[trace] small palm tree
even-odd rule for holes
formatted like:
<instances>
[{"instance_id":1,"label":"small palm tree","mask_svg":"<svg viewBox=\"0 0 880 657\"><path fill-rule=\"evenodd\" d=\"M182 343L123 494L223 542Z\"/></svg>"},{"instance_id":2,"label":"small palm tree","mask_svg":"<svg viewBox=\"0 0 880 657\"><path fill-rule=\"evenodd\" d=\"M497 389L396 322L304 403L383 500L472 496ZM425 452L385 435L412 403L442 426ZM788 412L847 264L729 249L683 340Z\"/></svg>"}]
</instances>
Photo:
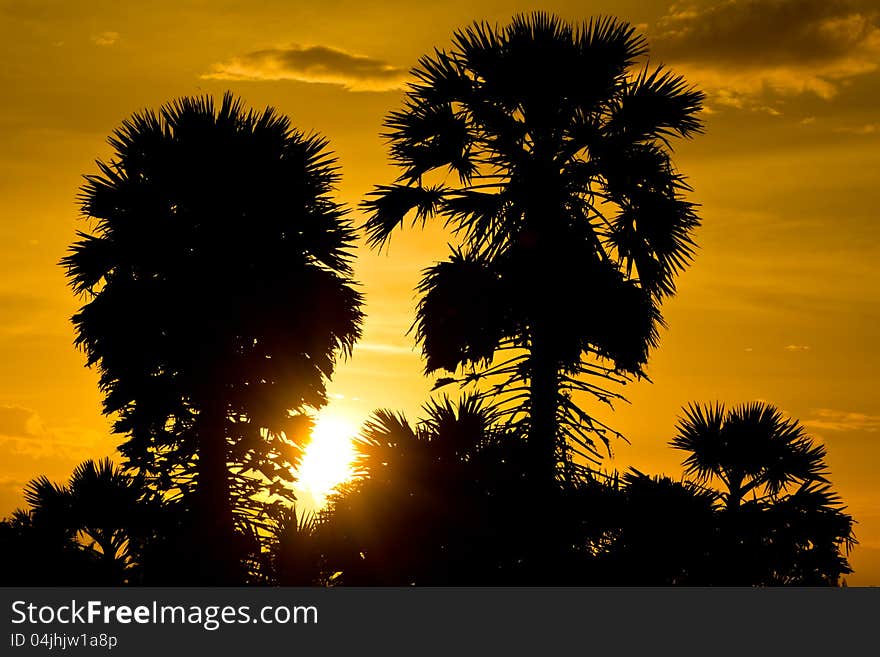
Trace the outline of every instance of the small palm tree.
<instances>
[{"instance_id":1,"label":"small palm tree","mask_svg":"<svg viewBox=\"0 0 880 657\"><path fill-rule=\"evenodd\" d=\"M618 396L605 385L642 375L650 348L658 343L659 301L675 292L675 277L692 258L692 234L699 221L692 205L681 196L689 188L670 160L670 140L700 133L702 94L663 68L633 70L646 51L645 40L629 25L608 17L573 26L543 12L517 17L503 29L480 22L456 33L451 51L439 50L419 61L402 110L390 114L386 122L392 158L403 170L396 184L378 187L364 205L371 214L366 224L369 244L380 248L411 211L417 223L441 215L462 243L449 260L426 271L416 328L427 362L426 371L469 369L465 382L497 374L502 381L487 394L506 394L510 418L528 434L536 476L545 486L555 480L559 463L570 463L569 445L593 461L602 457L593 442L596 436L607 442L612 430L582 409L581 395L589 395L609 403Z\"/></svg>"},{"instance_id":2,"label":"small palm tree","mask_svg":"<svg viewBox=\"0 0 880 657\"><path fill-rule=\"evenodd\" d=\"M235 530L259 514L252 501L257 493L286 496L308 423L295 413L326 403L325 386L339 354L347 354L360 334L361 296L352 283L350 246L354 235L343 208L330 197L339 175L325 139L298 131L274 109L248 110L228 92L217 107L210 97L184 98L127 119L109 140L115 152L109 163L98 162L99 174L87 176L80 197L83 213L92 223L63 260L73 289L88 300L73 318L77 344L99 370L105 413L118 416L114 431L128 436L120 449L128 465L145 474L162 491L187 497L193 490L201 553L192 566L200 582L240 582Z\"/></svg>"},{"instance_id":3,"label":"small palm tree","mask_svg":"<svg viewBox=\"0 0 880 657\"><path fill-rule=\"evenodd\" d=\"M854 519L846 513L839 497L831 490L823 445L815 443L797 420L785 417L779 409L763 402L752 402L726 410L722 404L691 404L686 407L671 446L689 452L683 463L686 472L698 486L717 486L723 512L719 518L723 541L715 583L754 585L798 584L802 585L837 584L841 576L852 571L846 557L856 542L853 532Z\"/></svg>"},{"instance_id":4,"label":"small palm tree","mask_svg":"<svg viewBox=\"0 0 880 657\"><path fill-rule=\"evenodd\" d=\"M689 404L677 426L678 435L670 442L674 448L690 452L684 461L685 473L694 477L699 483L710 484L717 480L723 485L722 496L727 509L736 509L750 493L756 499L776 500L785 492L818 482L827 483L826 449L823 445L815 444L797 420L785 418L778 408L762 402L742 404L727 411L722 404L707 405Z\"/></svg>"},{"instance_id":5,"label":"small palm tree","mask_svg":"<svg viewBox=\"0 0 880 657\"><path fill-rule=\"evenodd\" d=\"M9 526L13 531L13 547L19 552L40 545L36 554L52 554L63 563L78 563L81 571L72 579L52 568L45 581L35 567L25 569L23 583L61 585L75 582L90 584L119 585L129 582L138 556L138 549L156 523L160 505L154 494L145 487L143 478L130 476L105 458L98 461L86 460L77 466L66 484L58 484L43 476L33 479L25 486L24 495L28 508L16 510Z\"/></svg>"},{"instance_id":6,"label":"small palm tree","mask_svg":"<svg viewBox=\"0 0 880 657\"><path fill-rule=\"evenodd\" d=\"M129 475L107 458L98 461L86 460L75 468L67 485L71 522L76 529L80 542L100 553L100 559L107 578L111 581L121 583L126 580L127 572L134 564L133 544L148 534L158 506L151 501L151 492L145 487L143 477Z\"/></svg>"},{"instance_id":7,"label":"small palm tree","mask_svg":"<svg viewBox=\"0 0 880 657\"><path fill-rule=\"evenodd\" d=\"M515 440L504 441L509 463L506 468L496 452L488 459L482 454L499 440L492 409L470 395L456 403L444 398L425 405L425 419L413 425L403 415L384 410L377 411L365 425L357 445L357 478L343 487L333 498L318 527L318 535L330 572L340 572L338 580L347 585L476 584L498 577L491 564L503 559L496 549L495 535L501 519L489 513L493 494L499 497L496 509L505 502L515 507L515 498L503 494L491 479L506 476L515 480Z\"/></svg>"},{"instance_id":8,"label":"small palm tree","mask_svg":"<svg viewBox=\"0 0 880 657\"><path fill-rule=\"evenodd\" d=\"M272 540L266 558L267 581L280 586L304 586L321 585L327 583L324 576L322 559L316 538L318 519L315 513L300 512L295 506L273 508L271 530Z\"/></svg>"}]
</instances>

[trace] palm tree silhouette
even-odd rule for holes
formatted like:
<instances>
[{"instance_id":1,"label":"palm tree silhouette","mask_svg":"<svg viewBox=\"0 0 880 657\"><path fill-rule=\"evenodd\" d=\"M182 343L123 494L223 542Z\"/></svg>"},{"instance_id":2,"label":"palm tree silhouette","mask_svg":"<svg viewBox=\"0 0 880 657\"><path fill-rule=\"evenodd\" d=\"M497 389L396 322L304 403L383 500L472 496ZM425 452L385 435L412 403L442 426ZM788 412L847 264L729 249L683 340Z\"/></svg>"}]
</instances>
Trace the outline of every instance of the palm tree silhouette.
<instances>
[{"instance_id":1,"label":"palm tree silhouette","mask_svg":"<svg viewBox=\"0 0 880 657\"><path fill-rule=\"evenodd\" d=\"M43 475L28 482L23 491L28 508L16 510L7 526L11 534L3 552L21 554L31 550L27 558L32 564L22 568L29 578L23 581L56 585L76 583L118 585L129 582L138 565L136 561L138 548L149 535L161 506L154 494L145 487L143 478L130 476L117 467L108 458L99 461L87 460L77 466L66 484L56 484ZM54 559L68 568L77 568L82 571L77 574L61 572L45 563L37 564L41 556Z\"/></svg>"},{"instance_id":2,"label":"palm tree silhouette","mask_svg":"<svg viewBox=\"0 0 880 657\"><path fill-rule=\"evenodd\" d=\"M77 344L99 370L105 413L118 415L114 430L129 437L120 448L127 465L145 473L158 488L187 497L193 490L201 553L193 565L197 582L240 582L235 525L259 513L252 500L257 492L288 496L288 483L309 423L288 409L318 408L326 402L325 382L332 374L338 353L347 354L360 334L361 296L352 285L350 246L354 236L344 209L329 196L339 176L325 139L293 129L288 118L271 109L248 110L228 92L216 108L211 97L181 98L155 111L145 110L124 121L109 140L115 152L109 163L98 162L99 174L87 176L80 195L83 214L92 221L90 231L81 233L63 262L74 290L88 300L73 318Z\"/></svg>"},{"instance_id":3,"label":"palm tree silhouette","mask_svg":"<svg viewBox=\"0 0 880 657\"><path fill-rule=\"evenodd\" d=\"M371 214L366 224L369 244L381 248L411 210L417 223L441 215L462 243L449 260L428 269L420 289L423 294L415 327L427 359L426 371L471 369L464 382L495 374L503 379L489 393L506 395L510 420L528 433L537 480L552 488L560 463L571 462L569 447L596 462L601 456L593 440L597 436L607 444L614 431L581 409L579 398L586 394L609 403L620 396L605 387L641 374L662 322L658 302L675 291L674 277L692 259L692 232L699 223L693 207L681 195L690 188L670 162L670 139L698 134L703 95L663 68L632 70L646 51L645 40L629 25L608 17L573 26L543 12L517 17L504 29L480 23L455 33L452 49L421 58L402 110L390 114L386 122L393 161L404 170L395 184L378 187L364 204ZM477 372L502 354L503 361Z\"/></svg>"},{"instance_id":4,"label":"palm tree silhouette","mask_svg":"<svg viewBox=\"0 0 880 657\"><path fill-rule=\"evenodd\" d=\"M677 434L670 444L674 448L690 452L684 461L685 473L694 477L699 483L710 484L717 480L724 486L721 495L726 507L731 510L738 508L749 493L756 499L775 500L790 489L827 481L826 451L824 445L815 445L797 420L785 418L779 409L763 402L752 402L726 410L721 403L707 405L689 404L677 425Z\"/></svg>"},{"instance_id":5,"label":"palm tree silhouette","mask_svg":"<svg viewBox=\"0 0 880 657\"><path fill-rule=\"evenodd\" d=\"M300 586L323 585L329 583L323 573L323 562L316 536L318 525L318 518L314 512L309 513L300 511L294 506L273 508L271 531L271 540L264 569L267 574L266 582L283 586Z\"/></svg>"},{"instance_id":6,"label":"palm tree silhouette","mask_svg":"<svg viewBox=\"0 0 880 657\"><path fill-rule=\"evenodd\" d=\"M596 574L589 564L609 524L607 497L614 494L606 483L580 471L546 498L537 496L529 476L530 453L523 437L499 420L497 410L480 396L468 393L455 402L447 398L434 399L423 407L423 419L413 424L402 415L385 410L375 412L363 429L358 446L358 477L332 498L329 510L320 517L316 533L326 574L344 585L458 585L567 584L590 583Z\"/></svg>"},{"instance_id":7,"label":"palm tree silhouette","mask_svg":"<svg viewBox=\"0 0 880 657\"><path fill-rule=\"evenodd\" d=\"M497 530L501 519L488 513L491 494L520 515L523 509L516 506L517 498L505 494L491 480L497 478L516 479L516 440L501 440L491 407L470 395L454 403L447 399L433 400L424 406L425 419L412 425L404 415L386 410L377 410L365 425L357 442L356 479L342 487L319 522L317 536L330 573L339 572L338 580L347 585L430 585L492 581L497 569L492 566L499 557L491 537L503 540ZM488 459L484 453L500 443L508 456L506 463L496 452ZM511 542L510 549L520 548Z\"/></svg>"},{"instance_id":8,"label":"palm tree silhouette","mask_svg":"<svg viewBox=\"0 0 880 657\"><path fill-rule=\"evenodd\" d=\"M106 580L118 584L126 581L130 571L135 562L135 551L139 542L148 537L160 505L145 485L143 477L131 476L112 463L108 457L98 461L86 460L75 468L67 485L69 500L70 521L77 530L79 540L89 549L97 548Z\"/></svg>"},{"instance_id":9,"label":"palm tree silhouette","mask_svg":"<svg viewBox=\"0 0 880 657\"><path fill-rule=\"evenodd\" d=\"M856 542L853 532L853 518L849 516L827 478L826 448L812 440L798 421L784 416L778 408L763 402L752 402L727 409L721 404L689 404L677 425L677 434L671 442L672 447L689 452L684 461L685 471L700 486L717 485L723 512L720 519L722 539L714 583L753 585L836 585L841 575L852 572L846 557Z\"/></svg>"}]
</instances>

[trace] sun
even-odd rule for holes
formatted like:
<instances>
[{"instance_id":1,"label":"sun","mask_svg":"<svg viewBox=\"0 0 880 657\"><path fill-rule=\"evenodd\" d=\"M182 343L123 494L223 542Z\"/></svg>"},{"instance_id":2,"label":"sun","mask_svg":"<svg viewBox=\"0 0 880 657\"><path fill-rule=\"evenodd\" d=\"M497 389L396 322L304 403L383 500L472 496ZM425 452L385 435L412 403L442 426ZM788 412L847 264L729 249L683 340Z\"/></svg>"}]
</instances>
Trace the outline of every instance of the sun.
<instances>
[{"instance_id":1,"label":"sun","mask_svg":"<svg viewBox=\"0 0 880 657\"><path fill-rule=\"evenodd\" d=\"M314 425L310 442L306 448L297 471L297 481L295 487L304 506L313 506L315 511L325 506L328 497L335 487L352 478L354 473L353 466L355 455L353 440L357 432L356 426L348 420L336 414L320 414Z\"/></svg>"}]
</instances>

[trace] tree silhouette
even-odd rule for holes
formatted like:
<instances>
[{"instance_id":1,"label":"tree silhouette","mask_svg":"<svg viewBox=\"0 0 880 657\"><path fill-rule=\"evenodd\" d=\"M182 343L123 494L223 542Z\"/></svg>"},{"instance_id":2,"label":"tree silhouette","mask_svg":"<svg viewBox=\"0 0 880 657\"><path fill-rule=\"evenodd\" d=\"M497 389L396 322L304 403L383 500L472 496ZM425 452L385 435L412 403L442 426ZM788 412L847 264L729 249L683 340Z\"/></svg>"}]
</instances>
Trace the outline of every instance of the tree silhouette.
<instances>
[{"instance_id":1,"label":"tree silhouette","mask_svg":"<svg viewBox=\"0 0 880 657\"><path fill-rule=\"evenodd\" d=\"M0 583L5 586L77 586L92 585L101 581L94 556L83 550L74 539L75 531L62 526L37 522L29 510L16 509L10 517L0 521Z\"/></svg>"},{"instance_id":2,"label":"tree silhouette","mask_svg":"<svg viewBox=\"0 0 880 657\"><path fill-rule=\"evenodd\" d=\"M247 109L227 92L217 108L210 97L185 98L132 115L109 139L115 155L108 163L98 162L99 174L87 176L80 195L83 213L92 223L63 260L73 289L88 300L73 318L77 344L99 368L105 413L118 415L114 430L128 436L120 449L128 465L145 474L161 491L190 498L200 550L191 565L195 582L240 582L241 531L260 519L265 505L253 502L256 494L288 496L290 478L309 424L302 409L321 407L338 352L348 353L361 332L361 296L350 281L352 231L344 209L329 196L339 176L325 139L293 129L288 118L268 108L261 112Z\"/></svg>"},{"instance_id":3,"label":"tree silhouette","mask_svg":"<svg viewBox=\"0 0 880 657\"><path fill-rule=\"evenodd\" d=\"M17 510L6 524L7 540L3 547L4 561L9 561L27 575L21 583L116 585L131 582L136 575L138 550L149 537L161 508L159 500L145 487L143 478L129 476L107 459L87 460L77 466L66 484L60 486L43 475L32 480L24 487L24 498L29 508Z\"/></svg>"},{"instance_id":4,"label":"tree silhouette","mask_svg":"<svg viewBox=\"0 0 880 657\"><path fill-rule=\"evenodd\" d=\"M751 402L726 411L723 404L705 405L689 404L677 425L677 434L670 444L674 448L689 452L683 464L687 475L693 476L699 483L710 484L719 480L723 486L721 495L727 509L736 510L748 494L759 500L775 500L794 487L809 485L817 482L826 483L825 446L814 444L797 420L787 418L774 406L761 402Z\"/></svg>"},{"instance_id":5,"label":"tree silhouette","mask_svg":"<svg viewBox=\"0 0 880 657\"><path fill-rule=\"evenodd\" d=\"M135 553L141 543L149 538L161 505L154 493L147 488L143 477L128 475L112 463L107 457L98 461L86 460L75 468L67 485L70 519L77 532L79 541L100 553L100 560L106 581L118 584L127 581L135 561Z\"/></svg>"},{"instance_id":6,"label":"tree silhouette","mask_svg":"<svg viewBox=\"0 0 880 657\"><path fill-rule=\"evenodd\" d=\"M444 399L430 402L424 407L425 419L412 426L403 415L380 409L367 422L356 445L359 456L355 464L360 475L334 495L318 529L318 539L331 571L341 573L339 581L347 585L391 585L477 583L495 578L494 560L500 558L486 540L502 523L502 517L488 514L491 493L504 495L500 501L515 507L517 498L498 490L491 480L504 472L512 482L516 479L516 440L503 441L509 457L506 468L502 459L483 457L483 452L500 443L491 408L469 395L456 404Z\"/></svg>"},{"instance_id":7,"label":"tree silhouette","mask_svg":"<svg viewBox=\"0 0 880 657\"><path fill-rule=\"evenodd\" d=\"M618 485L609 487L601 502L605 514L597 519L604 530L605 542L594 549L595 562L591 564L591 584L636 586L657 585L705 585L713 583L718 551L718 516L715 505L718 493L688 482L677 482L667 477L647 475L632 469L618 479Z\"/></svg>"},{"instance_id":8,"label":"tree silhouette","mask_svg":"<svg viewBox=\"0 0 880 657\"><path fill-rule=\"evenodd\" d=\"M855 542L852 517L845 513L838 496L831 490L823 445L814 443L798 421L786 417L773 405L754 401L726 410L722 404L688 405L677 426L677 434L671 442L672 447L689 452L683 463L686 472L701 486L720 484L718 494L723 509L719 521L723 539L714 583L749 585L836 585L841 575L852 572L846 557Z\"/></svg>"},{"instance_id":9,"label":"tree silhouette","mask_svg":"<svg viewBox=\"0 0 880 657\"><path fill-rule=\"evenodd\" d=\"M445 398L426 403L422 420L412 425L403 415L384 410L376 412L365 426L357 446L359 477L342 488L320 520L316 532L326 575L345 585L485 585L589 583L594 574L588 564L602 539L607 519L605 496L613 493L606 484L588 476L576 476L565 482L548 498L538 498L528 477L530 454L524 438L499 421L495 408L471 393L454 402Z\"/></svg>"},{"instance_id":10,"label":"tree silhouette","mask_svg":"<svg viewBox=\"0 0 880 657\"><path fill-rule=\"evenodd\" d=\"M501 379L488 393L505 399L509 420L527 433L536 477L543 489L552 488L560 463L570 464L573 450L598 463L597 436L607 444L614 431L581 408L584 393L607 403L620 396L605 386L642 375L650 348L657 344L661 300L675 291L674 277L692 259L692 232L699 222L692 205L681 196L689 187L670 161L670 139L700 133L702 94L663 68L633 68L646 51L645 40L629 25L608 17L573 26L543 12L517 17L504 29L480 23L455 33L452 49L421 58L402 110L390 114L386 122L393 161L404 170L395 184L378 187L364 204L371 214L366 224L369 244L381 248L412 210L415 224L439 214L461 239L461 249L426 272L415 328L427 360L426 371L466 369L466 383L496 374Z\"/></svg>"},{"instance_id":11,"label":"tree silhouette","mask_svg":"<svg viewBox=\"0 0 880 657\"><path fill-rule=\"evenodd\" d=\"M323 559L316 536L318 528L318 517L313 513L300 512L293 506L276 508L273 513L271 529L271 543L266 555L266 562L263 567L266 574L266 582L282 586L301 586L324 585L332 582L332 574L325 574Z\"/></svg>"}]
</instances>

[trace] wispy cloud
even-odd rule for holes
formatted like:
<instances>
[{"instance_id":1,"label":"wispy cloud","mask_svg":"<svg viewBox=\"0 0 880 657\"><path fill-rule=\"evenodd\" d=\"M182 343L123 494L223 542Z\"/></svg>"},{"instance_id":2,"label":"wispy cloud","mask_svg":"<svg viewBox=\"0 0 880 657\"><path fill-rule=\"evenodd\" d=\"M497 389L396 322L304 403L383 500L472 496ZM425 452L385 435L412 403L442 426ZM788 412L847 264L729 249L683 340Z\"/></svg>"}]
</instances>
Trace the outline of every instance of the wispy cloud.
<instances>
[{"instance_id":1,"label":"wispy cloud","mask_svg":"<svg viewBox=\"0 0 880 657\"><path fill-rule=\"evenodd\" d=\"M781 96L811 93L826 99L832 98L844 82L852 77L876 71L880 68L880 14L874 0L730 0L720 2L705 0L687 0L674 4L651 32L652 47L660 56L681 68L711 94L712 104L767 111L767 104L761 100L768 92Z\"/></svg>"},{"instance_id":2,"label":"wispy cloud","mask_svg":"<svg viewBox=\"0 0 880 657\"><path fill-rule=\"evenodd\" d=\"M784 347L784 349L789 352L804 352L810 350L810 346L807 345L789 344Z\"/></svg>"},{"instance_id":3,"label":"wispy cloud","mask_svg":"<svg viewBox=\"0 0 880 657\"><path fill-rule=\"evenodd\" d=\"M873 122L859 125L847 126L841 126L834 129L835 132L859 135L868 135L880 133L880 123Z\"/></svg>"},{"instance_id":4,"label":"wispy cloud","mask_svg":"<svg viewBox=\"0 0 880 657\"><path fill-rule=\"evenodd\" d=\"M859 431L876 432L880 427L880 416L866 414L864 413L843 411L831 409L817 409L813 417L802 422L805 426L821 430L842 432L847 431Z\"/></svg>"},{"instance_id":5,"label":"wispy cloud","mask_svg":"<svg viewBox=\"0 0 880 657\"><path fill-rule=\"evenodd\" d=\"M95 45L103 47L108 47L117 43L120 38L120 33L113 31L106 31L92 37L92 40Z\"/></svg>"},{"instance_id":6,"label":"wispy cloud","mask_svg":"<svg viewBox=\"0 0 880 657\"><path fill-rule=\"evenodd\" d=\"M266 81L290 80L311 83L336 84L352 91L386 91L401 88L406 75L406 71L381 60L331 47L321 46L291 47L257 50L213 65L210 71L200 76L205 79Z\"/></svg>"},{"instance_id":7,"label":"wispy cloud","mask_svg":"<svg viewBox=\"0 0 880 657\"><path fill-rule=\"evenodd\" d=\"M19 457L23 455L33 458L43 459L48 458L66 458L77 457L82 454L83 448L96 444L101 437L92 430L86 430L81 427L50 427L45 424L38 413L31 409L16 405L0 405L0 460Z\"/></svg>"},{"instance_id":8,"label":"wispy cloud","mask_svg":"<svg viewBox=\"0 0 880 657\"><path fill-rule=\"evenodd\" d=\"M357 345L356 349L371 352L375 352L387 354L404 355L409 355L415 353L414 348L407 346L378 343L361 343Z\"/></svg>"}]
</instances>

